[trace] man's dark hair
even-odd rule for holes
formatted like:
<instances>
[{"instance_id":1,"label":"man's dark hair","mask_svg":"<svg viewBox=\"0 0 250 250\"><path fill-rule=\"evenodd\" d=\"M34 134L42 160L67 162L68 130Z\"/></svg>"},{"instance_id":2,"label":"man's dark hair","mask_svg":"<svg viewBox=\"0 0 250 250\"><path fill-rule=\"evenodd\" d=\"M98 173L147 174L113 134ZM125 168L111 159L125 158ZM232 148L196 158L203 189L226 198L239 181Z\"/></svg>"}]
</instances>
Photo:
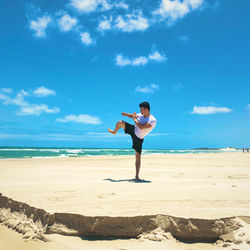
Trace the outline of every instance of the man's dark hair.
<instances>
[{"instance_id":1,"label":"man's dark hair","mask_svg":"<svg viewBox=\"0 0 250 250\"><path fill-rule=\"evenodd\" d=\"M140 106L138 107L143 108L141 107L146 108L150 111L150 104L147 102L143 102L138 105Z\"/></svg>"}]
</instances>

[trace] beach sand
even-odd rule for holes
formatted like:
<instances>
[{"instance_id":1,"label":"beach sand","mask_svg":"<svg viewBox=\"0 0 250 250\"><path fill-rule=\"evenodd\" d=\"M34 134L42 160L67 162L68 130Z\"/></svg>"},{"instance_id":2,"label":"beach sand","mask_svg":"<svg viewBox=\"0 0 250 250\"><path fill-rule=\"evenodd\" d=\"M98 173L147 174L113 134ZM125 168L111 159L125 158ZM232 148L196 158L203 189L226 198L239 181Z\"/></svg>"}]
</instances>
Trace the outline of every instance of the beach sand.
<instances>
[{"instance_id":1,"label":"beach sand","mask_svg":"<svg viewBox=\"0 0 250 250\"><path fill-rule=\"evenodd\" d=\"M0 204L0 220L2 221L0 229L0 249L17 249L13 244L19 245L18 249L72 249L88 248L103 249L216 249L226 244L231 247L235 246L239 249L250 249L250 236L248 215L250 217L250 155L237 152L223 153L142 155L141 182L133 181L135 171L134 162L134 156L103 156L71 158L37 159L9 159L0 161L0 192L3 198ZM24 211L23 205L19 207L14 201L22 202L37 209L43 209L39 216L46 213L46 220L39 224L37 232L42 232L48 242L30 240L26 243L22 237L34 238L32 233L26 227L32 228L21 221L34 220L36 225L40 221L34 218L34 211L29 213ZM234 238L228 240L222 237L217 243L203 243L207 240L216 241L217 236L229 234ZM86 233L94 237L90 239L76 237L72 235L82 235ZM92 226L86 231L79 223L84 220L85 226ZM24 234L24 236L13 231L2 225L6 225ZM199 243L186 243L189 238ZM98 240L95 236L103 236L103 240ZM116 225L113 236L112 223ZM219 220L227 217L236 217L232 219ZM117 237L108 240L107 235ZM128 237L133 239L122 239L118 236ZM96 225L94 230L91 222ZM198 218L189 221L188 218ZM63 236L59 234L70 235L72 236ZM70 214L75 214L73 218Z\"/></svg>"}]
</instances>

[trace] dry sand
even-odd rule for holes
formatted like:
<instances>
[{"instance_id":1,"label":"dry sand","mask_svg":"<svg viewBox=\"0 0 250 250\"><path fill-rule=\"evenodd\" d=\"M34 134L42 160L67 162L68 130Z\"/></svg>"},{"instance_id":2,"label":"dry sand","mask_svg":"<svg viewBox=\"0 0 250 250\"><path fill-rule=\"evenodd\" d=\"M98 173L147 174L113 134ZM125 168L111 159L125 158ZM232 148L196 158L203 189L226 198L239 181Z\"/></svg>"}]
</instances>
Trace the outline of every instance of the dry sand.
<instances>
[{"instance_id":1,"label":"dry sand","mask_svg":"<svg viewBox=\"0 0 250 250\"><path fill-rule=\"evenodd\" d=\"M54 234L45 234L47 242L26 242L15 232L2 226L0 228L0 249L16 249L13 244L17 244L19 249L72 249L88 248L104 249L216 249L226 244L231 247L235 246L239 249L250 249L248 218L239 216L250 216L250 155L236 152L230 153L148 155L144 155L142 160L141 177L144 181L138 183L133 181L134 171L134 156L112 156L72 158L0 160L0 191L3 196L25 203L32 207L43 209L42 215L46 214L46 221L37 226L37 234L48 232L48 218L50 218L49 233L61 233L71 235L82 235L87 231L78 225L72 225L72 220L76 224L84 220L85 225L93 220L93 216L101 216L93 222L97 227L89 229L89 234L108 235L107 228L116 224L117 235L133 235L141 239L89 240L83 240L79 237L65 236ZM8 200L7 203L2 202L2 208L0 212L2 223L18 231L26 234L26 238L32 235L25 225L34 222L29 220L35 220L36 225L39 221L34 218L34 211L27 215L28 207L25 212L17 204ZM170 232L175 236L180 236L178 239L191 237L204 239L204 235L217 235L230 234L232 239L222 238L218 244L207 244L203 243L189 244L181 243L166 232ZM209 221L199 220L185 220L186 218L212 219ZM139 236L138 232L145 232L147 228L152 231ZM218 218L237 217L237 218L222 220ZM74 219L67 214L76 214ZM140 229L131 227L133 223L136 228L139 224ZM51 213L54 217L48 217L47 213ZM172 216L158 216L159 214ZM123 216L122 222L119 216Z\"/></svg>"}]
</instances>

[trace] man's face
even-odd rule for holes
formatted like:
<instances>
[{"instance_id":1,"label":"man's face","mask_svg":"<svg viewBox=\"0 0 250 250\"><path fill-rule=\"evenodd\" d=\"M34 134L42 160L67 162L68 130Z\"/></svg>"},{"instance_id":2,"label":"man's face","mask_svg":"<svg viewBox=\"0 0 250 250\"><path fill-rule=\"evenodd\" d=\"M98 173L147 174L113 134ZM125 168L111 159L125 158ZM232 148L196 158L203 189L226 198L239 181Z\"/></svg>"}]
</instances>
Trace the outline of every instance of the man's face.
<instances>
[{"instance_id":1,"label":"man's face","mask_svg":"<svg viewBox=\"0 0 250 250\"><path fill-rule=\"evenodd\" d=\"M145 113L145 108L143 107L140 108L140 113L143 114Z\"/></svg>"}]
</instances>

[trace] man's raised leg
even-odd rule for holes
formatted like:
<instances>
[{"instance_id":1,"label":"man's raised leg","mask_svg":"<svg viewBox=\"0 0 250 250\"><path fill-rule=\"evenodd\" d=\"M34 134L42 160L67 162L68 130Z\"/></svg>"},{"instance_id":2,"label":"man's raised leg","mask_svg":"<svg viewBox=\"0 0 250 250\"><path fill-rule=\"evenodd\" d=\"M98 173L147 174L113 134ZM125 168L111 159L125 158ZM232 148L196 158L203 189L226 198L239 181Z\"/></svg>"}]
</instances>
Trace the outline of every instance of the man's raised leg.
<instances>
[{"instance_id":1,"label":"man's raised leg","mask_svg":"<svg viewBox=\"0 0 250 250\"><path fill-rule=\"evenodd\" d=\"M109 127L108 132L109 132L115 135L120 128L123 128L125 131L125 123L122 121L120 121L116 123L116 126L114 130L111 130Z\"/></svg>"},{"instance_id":2,"label":"man's raised leg","mask_svg":"<svg viewBox=\"0 0 250 250\"><path fill-rule=\"evenodd\" d=\"M140 180L139 175L140 168L141 162L141 154L136 151L135 150L135 154L136 162L135 160L136 172L136 177L135 175L136 180Z\"/></svg>"}]
</instances>

